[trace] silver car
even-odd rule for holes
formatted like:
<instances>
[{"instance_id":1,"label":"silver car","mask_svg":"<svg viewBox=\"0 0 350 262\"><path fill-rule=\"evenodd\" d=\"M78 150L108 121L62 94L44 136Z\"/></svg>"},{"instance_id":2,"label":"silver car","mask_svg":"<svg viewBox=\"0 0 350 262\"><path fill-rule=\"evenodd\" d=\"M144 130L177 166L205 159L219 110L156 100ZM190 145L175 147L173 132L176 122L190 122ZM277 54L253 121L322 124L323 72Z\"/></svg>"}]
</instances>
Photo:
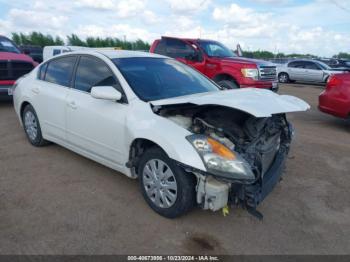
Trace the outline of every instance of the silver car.
<instances>
[{"instance_id":1,"label":"silver car","mask_svg":"<svg viewBox=\"0 0 350 262\"><path fill-rule=\"evenodd\" d=\"M330 67L326 64L320 61L302 59L304 60L294 60L287 63L277 68L278 74L278 80L282 83L286 83L295 81L310 82L317 82L322 83L327 82L328 77L333 74L343 73L344 71L335 69Z\"/></svg>"}]
</instances>

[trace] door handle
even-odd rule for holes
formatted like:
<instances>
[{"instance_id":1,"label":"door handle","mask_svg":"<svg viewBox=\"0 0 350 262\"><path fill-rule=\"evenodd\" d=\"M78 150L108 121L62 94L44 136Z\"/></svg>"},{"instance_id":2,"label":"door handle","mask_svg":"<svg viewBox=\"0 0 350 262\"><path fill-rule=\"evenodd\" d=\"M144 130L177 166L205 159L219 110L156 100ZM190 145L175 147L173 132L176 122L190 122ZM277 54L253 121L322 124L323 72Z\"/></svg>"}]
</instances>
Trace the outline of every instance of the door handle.
<instances>
[{"instance_id":1,"label":"door handle","mask_svg":"<svg viewBox=\"0 0 350 262\"><path fill-rule=\"evenodd\" d=\"M77 107L76 103L74 101L70 101L68 104L68 106L72 108L72 109L76 109Z\"/></svg>"},{"instance_id":2,"label":"door handle","mask_svg":"<svg viewBox=\"0 0 350 262\"><path fill-rule=\"evenodd\" d=\"M39 88L35 87L31 89L33 93L37 94L41 93L40 92Z\"/></svg>"}]
</instances>

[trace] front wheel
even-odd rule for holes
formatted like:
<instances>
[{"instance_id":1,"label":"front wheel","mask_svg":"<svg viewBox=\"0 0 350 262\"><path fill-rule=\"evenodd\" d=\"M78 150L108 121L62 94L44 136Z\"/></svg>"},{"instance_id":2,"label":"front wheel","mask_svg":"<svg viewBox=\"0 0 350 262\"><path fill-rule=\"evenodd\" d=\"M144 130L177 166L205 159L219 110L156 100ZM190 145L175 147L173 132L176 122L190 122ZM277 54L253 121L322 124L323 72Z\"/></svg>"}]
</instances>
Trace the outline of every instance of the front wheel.
<instances>
[{"instance_id":1,"label":"front wheel","mask_svg":"<svg viewBox=\"0 0 350 262\"><path fill-rule=\"evenodd\" d=\"M222 81L218 81L217 83L223 90L232 89L237 89L239 88L238 83L237 85L234 81L230 80L220 80Z\"/></svg>"},{"instance_id":2,"label":"front wheel","mask_svg":"<svg viewBox=\"0 0 350 262\"><path fill-rule=\"evenodd\" d=\"M278 77L279 82L282 83L286 83L290 82L289 75L286 73L280 73Z\"/></svg>"},{"instance_id":3,"label":"front wheel","mask_svg":"<svg viewBox=\"0 0 350 262\"><path fill-rule=\"evenodd\" d=\"M144 198L148 204L154 211L163 216L169 218L173 218L178 217L188 212L194 207L195 201L195 176L185 172L159 148L153 147L146 151L141 158L138 170L139 181L141 190Z\"/></svg>"}]
</instances>

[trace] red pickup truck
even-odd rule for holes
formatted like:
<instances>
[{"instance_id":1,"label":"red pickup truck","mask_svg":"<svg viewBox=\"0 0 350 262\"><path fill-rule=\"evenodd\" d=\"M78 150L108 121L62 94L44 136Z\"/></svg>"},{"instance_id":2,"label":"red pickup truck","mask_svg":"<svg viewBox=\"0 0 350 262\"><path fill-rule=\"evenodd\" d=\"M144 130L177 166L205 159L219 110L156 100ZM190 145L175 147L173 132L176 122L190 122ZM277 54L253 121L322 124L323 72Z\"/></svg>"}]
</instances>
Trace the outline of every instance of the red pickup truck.
<instances>
[{"instance_id":1,"label":"red pickup truck","mask_svg":"<svg viewBox=\"0 0 350 262\"><path fill-rule=\"evenodd\" d=\"M5 37L0 35L0 100L10 100L12 97L12 87L16 80L20 77L28 73L38 64L30 57L24 54L22 54L18 47L9 39Z\"/></svg>"},{"instance_id":2,"label":"red pickup truck","mask_svg":"<svg viewBox=\"0 0 350 262\"><path fill-rule=\"evenodd\" d=\"M150 49L150 53L155 53L171 57L193 67L213 80L220 86L225 89L243 88L248 87L263 88L277 91L278 87L276 75L276 66L271 63L264 61L237 57L234 52L217 41L197 39L187 39L168 37L163 37L160 39L155 40Z\"/></svg>"}]
</instances>

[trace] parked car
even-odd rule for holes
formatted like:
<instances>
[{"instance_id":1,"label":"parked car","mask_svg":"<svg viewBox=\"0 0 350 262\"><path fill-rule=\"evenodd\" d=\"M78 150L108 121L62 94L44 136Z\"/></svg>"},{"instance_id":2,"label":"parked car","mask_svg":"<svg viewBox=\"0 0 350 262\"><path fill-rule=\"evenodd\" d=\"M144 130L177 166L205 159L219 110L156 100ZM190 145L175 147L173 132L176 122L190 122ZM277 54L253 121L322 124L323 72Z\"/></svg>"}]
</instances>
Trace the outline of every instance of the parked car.
<instances>
[{"instance_id":1,"label":"parked car","mask_svg":"<svg viewBox=\"0 0 350 262\"><path fill-rule=\"evenodd\" d=\"M327 83L325 91L323 91L319 97L319 110L326 113L339 117L344 118L350 118L350 73L344 74L339 74L331 76Z\"/></svg>"},{"instance_id":2,"label":"parked car","mask_svg":"<svg viewBox=\"0 0 350 262\"><path fill-rule=\"evenodd\" d=\"M225 89L232 89L249 87L262 88L277 91L278 87L276 75L276 66L268 61L257 60L239 57L231 50L219 42L210 40L194 39L186 39L167 37L163 37L154 41L149 52L159 54L174 58L184 63L193 67L214 81L220 86Z\"/></svg>"},{"instance_id":3,"label":"parked car","mask_svg":"<svg viewBox=\"0 0 350 262\"><path fill-rule=\"evenodd\" d=\"M342 59L330 58L332 59L320 59L320 61L325 63L332 68L337 70L348 71L349 73L350 69L350 60Z\"/></svg>"},{"instance_id":4,"label":"parked car","mask_svg":"<svg viewBox=\"0 0 350 262\"><path fill-rule=\"evenodd\" d=\"M17 82L14 94L15 110L31 144L35 146L42 146L51 141L118 171L132 178L139 178L140 188L145 199L151 208L163 216L172 218L182 215L196 205L215 211L225 207L230 203L242 205L256 215L255 208L270 192L281 176L292 138L292 128L284 113L307 110L309 105L296 97L280 95L264 89L220 90L217 85L194 69L168 57L141 52L125 51L96 51L86 50L57 56L49 59L28 75Z\"/></svg>"},{"instance_id":5,"label":"parked car","mask_svg":"<svg viewBox=\"0 0 350 262\"><path fill-rule=\"evenodd\" d=\"M20 77L30 72L37 64L32 58L26 55L21 53L21 52L14 42L9 39L5 37L0 35L0 100L8 100L12 99L12 87L16 80Z\"/></svg>"},{"instance_id":6,"label":"parked car","mask_svg":"<svg viewBox=\"0 0 350 262\"><path fill-rule=\"evenodd\" d=\"M293 81L312 82L325 83L330 75L335 74L342 73L345 71L335 70L324 63L316 60L306 59L302 59L300 60L294 60L285 64L277 68L278 74L278 78L279 82L283 83L287 83Z\"/></svg>"},{"instance_id":7,"label":"parked car","mask_svg":"<svg viewBox=\"0 0 350 262\"><path fill-rule=\"evenodd\" d=\"M22 45L21 44L20 49L22 52L23 53L31 57L32 57L32 59L38 63L41 63L43 60L43 49L41 46L33 45Z\"/></svg>"}]
</instances>

